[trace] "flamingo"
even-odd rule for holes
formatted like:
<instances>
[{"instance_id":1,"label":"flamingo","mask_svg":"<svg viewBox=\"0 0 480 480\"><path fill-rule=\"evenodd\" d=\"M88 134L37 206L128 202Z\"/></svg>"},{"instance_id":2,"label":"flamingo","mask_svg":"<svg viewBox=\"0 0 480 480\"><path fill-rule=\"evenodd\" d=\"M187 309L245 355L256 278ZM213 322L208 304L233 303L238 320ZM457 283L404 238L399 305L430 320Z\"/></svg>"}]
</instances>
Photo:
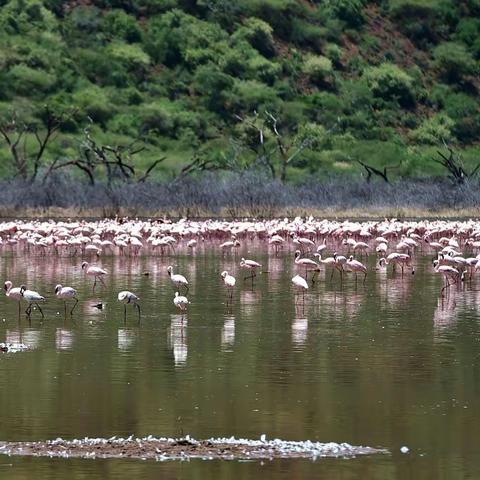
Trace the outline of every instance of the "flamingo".
<instances>
[{"instance_id":1,"label":"flamingo","mask_svg":"<svg viewBox=\"0 0 480 480\"><path fill-rule=\"evenodd\" d=\"M300 258L301 254L300 250L296 250L295 255L295 264L301 266L305 268L305 276L308 282L308 270L314 270L314 273L312 277L312 284L316 283L315 282L315 277L316 273L321 270L320 269L319 264L312 260L307 258Z\"/></svg>"},{"instance_id":2,"label":"flamingo","mask_svg":"<svg viewBox=\"0 0 480 480\"><path fill-rule=\"evenodd\" d=\"M66 316L67 306L67 299L74 299L75 303L72 308L70 312L71 316L78 302L78 300L76 296L77 292L74 288L70 287L64 287L60 284L58 284L55 288L55 293L57 297L64 300L65 314Z\"/></svg>"},{"instance_id":3,"label":"flamingo","mask_svg":"<svg viewBox=\"0 0 480 480\"><path fill-rule=\"evenodd\" d=\"M20 287L13 287L13 285L11 281L7 280L4 285L4 288L6 292L6 296L18 302L18 313L20 316L20 302L23 298Z\"/></svg>"},{"instance_id":4,"label":"flamingo","mask_svg":"<svg viewBox=\"0 0 480 480\"><path fill-rule=\"evenodd\" d=\"M175 297L173 301L174 305L183 312L187 310L187 308L190 303L187 298L186 296L181 296L178 291L176 292L175 293Z\"/></svg>"},{"instance_id":5,"label":"flamingo","mask_svg":"<svg viewBox=\"0 0 480 480\"><path fill-rule=\"evenodd\" d=\"M459 282L460 276L460 271L455 268L451 266L447 265L442 265L438 260L434 260L434 270L436 273L440 273L444 275L445 280L445 284L441 291L441 294L443 298L443 293L445 289ZM453 280L451 284L449 281L450 279Z\"/></svg>"},{"instance_id":6,"label":"flamingo","mask_svg":"<svg viewBox=\"0 0 480 480\"><path fill-rule=\"evenodd\" d=\"M395 267L397 264L400 265L402 273L402 278L404 273L404 267L406 266L410 268L413 275L415 272L414 268L412 264L410 255L402 253L393 252L386 257L379 258L378 265L380 268L384 265L392 264L393 268L393 271L395 271Z\"/></svg>"},{"instance_id":7,"label":"flamingo","mask_svg":"<svg viewBox=\"0 0 480 480\"><path fill-rule=\"evenodd\" d=\"M102 276L106 275L108 272L105 270L97 266L93 265L89 265L89 263L85 261L82 264L82 269L85 270L86 274L94 277L93 292L95 291L95 287L98 279L105 286L106 286L104 280L103 282Z\"/></svg>"},{"instance_id":8,"label":"flamingo","mask_svg":"<svg viewBox=\"0 0 480 480\"><path fill-rule=\"evenodd\" d=\"M365 265L357 260L354 259L352 254L346 262L346 266L349 270L354 272L355 274L355 283L357 283L357 276L358 272L360 272L364 273L364 276L363 283L365 283L367 274L367 269Z\"/></svg>"},{"instance_id":9,"label":"flamingo","mask_svg":"<svg viewBox=\"0 0 480 480\"><path fill-rule=\"evenodd\" d=\"M306 280L306 279L299 275L295 275L291 280L294 286L297 290L302 291L303 302L304 300L305 291L308 290L308 284Z\"/></svg>"},{"instance_id":10,"label":"flamingo","mask_svg":"<svg viewBox=\"0 0 480 480\"><path fill-rule=\"evenodd\" d=\"M30 317L31 312L33 303L35 304L39 310L43 319L44 317L43 311L38 303L40 301L45 301L45 298L35 291L27 290L25 285L20 286L20 292L22 296L29 304L25 313Z\"/></svg>"},{"instance_id":11,"label":"flamingo","mask_svg":"<svg viewBox=\"0 0 480 480\"><path fill-rule=\"evenodd\" d=\"M244 277L244 281L248 279L249 278L251 278L252 282L252 287L253 289L253 285L254 277L256 277L256 269L261 268L261 264L255 261L251 260L246 260L242 258L240 263L240 267L251 271L252 272L250 276L248 276Z\"/></svg>"},{"instance_id":12,"label":"flamingo","mask_svg":"<svg viewBox=\"0 0 480 480\"><path fill-rule=\"evenodd\" d=\"M235 276L234 278L231 274L230 276L227 271L223 271L221 274L224 284L230 292L230 297L229 295L230 300L232 299L233 295L233 288L235 287L236 281Z\"/></svg>"},{"instance_id":13,"label":"flamingo","mask_svg":"<svg viewBox=\"0 0 480 480\"><path fill-rule=\"evenodd\" d=\"M138 312L138 318L140 322L141 312L141 311L140 307L138 303L139 297L133 293L129 291L122 291L118 293L118 301L123 303L124 305L124 319L126 322L126 314L127 304L132 304L134 308L137 308Z\"/></svg>"},{"instance_id":14,"label":"flamingo","mask_svg":"<svg viewBox=\"0 0 480 480\"><path fill-rule=\"evenodd\" d=\"M226 251L231 251L238 248L242 244L237 240L235 235L232 235L232 239L231 241L227 241L221 244L220 247L222 250L222 255L224 255Z\"/></svg>"},{"instance_id":15,"label":"flamingo","mask_svg":"<svg viewBox=\"0 0 480 480\"><path fill-rule=\"evenodd\" d=\"M174 286L179 287L184 286L182 287L186 288L186 293L188 293L189 289L189 287L187 279L182 275L178 274L174 274L173 270L173 266L168 266L167 271L170 278Z\"/></svg>"}]
</instances>

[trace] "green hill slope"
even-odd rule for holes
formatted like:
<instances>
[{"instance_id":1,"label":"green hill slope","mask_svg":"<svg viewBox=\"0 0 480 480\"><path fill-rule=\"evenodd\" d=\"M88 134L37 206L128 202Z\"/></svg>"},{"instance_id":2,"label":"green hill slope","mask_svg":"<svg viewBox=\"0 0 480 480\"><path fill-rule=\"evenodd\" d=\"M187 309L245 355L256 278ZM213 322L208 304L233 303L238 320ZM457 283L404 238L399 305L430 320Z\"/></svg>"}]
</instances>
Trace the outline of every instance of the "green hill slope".
<instances>
[{"instance_id":1,"label":"green hill slope","mask_svg":"<svg viewBox=\"0 0 480 480\"><path fill-rule=\"evenodd\" d=\"M48 145L42 169L51 162L78 157L89 119L93 122L92 133L99 144L124 146L139 138L146 148L131 158L140 172L156 159L166 157L153 174L159 177L171 176L194 161L191 168L241 170L253 164L261 164L276 177L288 180L323 177L336 173L358 175L365 170L359 162L378 168L391 167L391 176L423 176L445 174L431 159L444 140L459 151L468 170L480 159L480 104L479 100L480 0L319 0L315 1L273 0L74 0L0 0L0 112L6 130L12 135L11 118L15 111L17 125L25 121L29 130L24 151L34 154L36 148L35 129L42 133L45 105L56 115L64 117L58 137ZM5 140L0 151L0 175L10 176L18 173Z\"/></svg>"}]
</instances>

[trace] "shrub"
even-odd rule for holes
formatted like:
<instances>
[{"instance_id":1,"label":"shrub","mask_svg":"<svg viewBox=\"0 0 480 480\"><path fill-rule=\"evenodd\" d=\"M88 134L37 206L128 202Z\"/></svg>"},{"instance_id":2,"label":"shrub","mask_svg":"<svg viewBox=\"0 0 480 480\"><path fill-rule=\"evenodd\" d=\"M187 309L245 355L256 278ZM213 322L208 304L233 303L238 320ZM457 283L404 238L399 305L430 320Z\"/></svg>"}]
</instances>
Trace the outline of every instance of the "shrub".
<instances>
[{"instance_id":1,"label":"shrub","mask_svg":"<svg viewBox=\"0 0 480 480\"><path fill-rule=\"evenodd\" d=\"M413 79L399 67L393 64L385 63L377 67L369 67L364 70L363 77L372 90L374 95L385 100L396 100L401 106L410 107L415 104L415 93Z\"/></svg>"},{"instance_id":2,"label":"shrub","mask_svg":"<svg viewBox=\"0 0 480 480\"><path fill-rule=\"evenodd\" d=\"M34 69L22 64L17 64L10 69L7 76L11 88L18 94L28 96L35 96L41 93L45 93L52 89L55 84L56 80L55 76L40 69Z\"/></svg>"},{"instance_id":3,"label":"shrub","mask_svg":"<svg viewBox=\"0 0 480 480\"><path fill-rule=\"evenodd\" d=\"M451 141L453 137L452 131L455 123L451 118L444 114L437 114L425 120L424 120L418 128L410 132L410 139L415 142L421 144L430 144L432 145L441 143L443 141Z\"/></svg>"},{"instance_id":4,"label":"shrub","mask_svg":"<svg viewBox=\"0 0 480 480\"><path fill-rule=\"evenodd\" d=\"M236 80L235 82L230 101L235 108L240 111L247 111L249 112L260 109L263 107L274 109L278 102L276 93L274 89L262 83L255 80Z\"/></svg>"},{"instance_id":5,"label":"shrub","mask_svg":"<svg viewBox=\"0 0 480 480\"><path fill-rule=\"evenodd\" d=\"M303 66L303 72L310 78L312 82L318 85L321 85L328 82L331 78L333 73L332 61L328 58L324 56L310 55L306 57L305 62Z\"/></svg>"},{"instance_id":6,"label":"shrub","mask_svg":"<svg viewBox=\"0 0 480 480\"><path fill-rule=\"evenodd\" d=\"M337 67L341 64L341 61L343 53L342 48L337 45L333 43L330 43L325 46L325 53L326 57L330 59L333 64Z\"/></svg>"},{"instance_id":7,"label":"shrub","mask_svg":"<svg viewBox=\"0 0 480 480\"><path fill-rule=\"evenodd\" d=\"M327 4L333 15L343 21L349 26L355 28L361 26L365 21L365 17L363 13L363 8L365 4L365 0L328 0Z\"/></svg>"},{"instance_id":8,"label":"shrub","mask_svg":"<svg viewBox=\"0 0 480 480\"><path fill-rule=\"evenodd\" d=\"M432 42L436 42L441 38L446 36L454 27L458 19L457 3L453 0L389 0L389 8L392 15L397 21L401 29L418 44L425 46Z\"/></svg>"},{"instance_id":9,"label":"shrub","mask_svg":"<svg viewBox=\"0 0 480 480\"><path fill-rule=\"evenodd\" d=\"M455 82L460 80L463 76L476 73L477 69L474 59L463 44L454 42L446 42L437 46L433 51L434 63L439 70L441 75L449 82Z\"/></svg>"},{"instance_id":10,"label":"shrub","mask_svg":"<svg viewBox=\"0 0 480 480\"><path fill-rule=\"evenodd\" d=\"M245 40L254 48L267 57L273 56L275 52L273 40L273 28L266 22L260 19L253 17L251 17L244 20L243 25L233 34L232 38L235 40Z\"/></svg>"},{"instance_id":11,"label":"shrub","mask_svg":"<svg viewBox=\"0 0 480 480\"><path fill-rule=\"evenodd\" d=\"M142 32L135 17L132 16L119 9L108 11L103 18L103 24L102 26L105 33L111 37L126 41L126 42L131 43L140 42L142 39Z\"/></svg>"},{"instance_id":12,"label":"shrub","mask_svg":"<svg viewBox=\"0 0 480 480\"><path fill-rule=\"evenodd\" d=\"M114 110L111 103L103 89L93 85L82 89L73 94L73 100L74 106L78 107L84 115L88 115L94 122L104 125L113 114Z\"/></svg>"}]
</instances>

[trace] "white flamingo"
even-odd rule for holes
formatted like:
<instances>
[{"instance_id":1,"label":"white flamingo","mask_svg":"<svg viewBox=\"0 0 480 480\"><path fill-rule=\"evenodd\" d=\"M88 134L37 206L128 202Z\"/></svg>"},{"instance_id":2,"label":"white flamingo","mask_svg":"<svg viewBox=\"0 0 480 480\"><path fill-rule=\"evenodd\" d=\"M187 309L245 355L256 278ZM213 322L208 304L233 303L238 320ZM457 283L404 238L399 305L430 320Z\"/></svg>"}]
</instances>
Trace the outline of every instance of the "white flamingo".
<instances>
[{"instance_id":1,"label":"white flamingo","mask_svg":"<svg viewBox=\"0 0 480 480\"><path fill-rule=\"evenodd\" d=\"M175 293L175 297L173 301L174 305L183 312L187 310L187 308L190 303L187 298L186 296L181 296L178 291L176 292Z\"/></svg>"},{"instance_id":2,"label":"white flamingo","mask_svg":"<svg viewBox=\"0 0 480 480\"><path fill-rule=\"evenodd\" d=\"M140 322L141 311L140 307L138 303L139 297L133 293L129 291L122 291L118 293L118 301L124 304L124 320L126 320L126 316L127 304L132 304L133 308L137 308L138 312L138 318Z\"/></svg>"},{"instance_id":3,"label":"white flamingo","mask_svg":"<svg viewBox=\"0 0 480 480\"><path fill-rule=\"evenodd\" d=\"M20 316L20 303L23 298L20 287L13 287L13 285L11 281L7 280L4 285L5 292L7 297L12 299L13 300L17 301L18 305L18 313Z\"/></svg>"},{"instance_id":4,"label":"white flamingo","mask_svg":"<svg viewBox=\"0 0 480 480\"><path fill-rule=\"evenodd\" d=\"M43 318L44 318L43 312L38 302L45 301L45 298L35 291L27 290L25 285L20 286L20 292L24 300L30 303L25 312L28 316L30 316L33 304L37 306Z\"/></svg>"},{"instance_id":5,"label":"white flamingo","mask_svg":"<svg viewBox=\"0 0 480 480\"><path fill-rule=\"evenodd\" d=\"M245 282L248 278L251 278L252 282L252 289L253 287L253 283L254 279L256 276L256 271L257 269L262 267L263 266L259 263L255 261L242 258L240 263L240 267L244 269L248 270L252 272L250 276L243 277Z\"/></svg>"},{"instance_id":6,"label":"white flamingo","mask_svg":"<svg viewBox=\"0 0 480 480\"><path fill-rule=\"evenodd\" d=\"M60 284L58 284L55 288L55 293L57 297L64 300L65 314L66 316L67 306L67 300L71 299L75 299L75 303L72 308L70 312L71 316L72 315L75 308L77 306L78 300L76 296L77 292L74 288L70 287L64 287Z\"/></svg>"},{"instance_id":7,"label":"white flamingo","mask_svg":"<svg viewBox=\"0 0 480 480\"><path fill-rule=\"evenodd\" d=\"M233 288L235 287L236 281L235 276L234 278L231 274L230 276L227 271L223 271L221 274L224 284L230 292L229 298L232 299L233 295Z\"/></svg>"},{"instance_id":8,"label":"white flamingo","mask_svg":"<svg viewBox=\"0 0 480 480\"><path fill-rule=\"evenodd\" d=\"M95 287L98 279L104 286L106 286L104 281L103 280L102 276L106 275L109 273L107 271L101 268L94 265L89 265L89 263L85 261L82 264L82 269L85 270L86 274L94 277L93 292L95 291Z\"/></svg>"},{"instance_id":9,"label":"white flamingo","mask_svg":"<svg viewBox=\"0 0 480 480\"><path fill-rule=\"evenodd\" d=\"M306 280L301 276L299 275L295 275L291 280L294 286L298 291L302 291L303 302L304 300L305 291L308 290L308 284Z\"/></svg>"},{"instance_id":10,"label":"white flamingo","mask_svg":"<svg viewBox=\"0 0 480 480\"><path fill-rule=\"evenodd\" d=\"M173 270L173 266L168 266L167 271L170 278L175 287L182 287L186 288L186 293L188 293L189 289L189 285L187 279L182 275L178 274L174 274Z\"/></svg>"}]
</instances>

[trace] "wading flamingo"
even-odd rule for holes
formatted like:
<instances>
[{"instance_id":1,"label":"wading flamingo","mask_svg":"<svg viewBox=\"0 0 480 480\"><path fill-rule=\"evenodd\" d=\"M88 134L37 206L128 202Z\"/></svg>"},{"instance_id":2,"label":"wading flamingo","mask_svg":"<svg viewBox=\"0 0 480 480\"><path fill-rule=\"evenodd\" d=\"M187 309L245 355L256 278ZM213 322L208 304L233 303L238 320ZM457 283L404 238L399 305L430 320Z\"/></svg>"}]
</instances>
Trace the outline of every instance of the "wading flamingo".
<instances>
[{"instance_id":1,"label":"wading flamingo","mask_svg":"<svg viewBox=\"0 0 480 480\"><path fill-rule=\"evenodd\" d=\"M230 292L229 297L230 301L233 297L233 288L235 287L236 281L235 276L234 278L231 274L230 276L227 271L223 271L221 274L224 284Z\"/></svg>"},{"instance_id":2,"label":"wading flamingo","mask_svg":"<svg viewBox=\"0 0 480 480\"><path fill-rule=\"evenodd\" d=\"M262 266L261 264L255 261L242 258L240 263L240 267L244 269L246 269L252 272L250 276L248 276L244 277L244 281L248 279L249 278L251 278L252 282L252 289L253 287L254 277L256 277L256 270Z\"/></svg>"},{"instance_id":3,"label":"wading flamingo","mask_svg":"<svg viewBox=\"0 0 480 480\"><path fill-rule=\"evenodd\" d=\"M178 274L174 274L173 270L173 266L168 266L167 271L170 278L175 287L182 287L186 288L186 293L188 293L189 289L189 285L187 279L182 275Z\"/></svg>"},{"instance_id":4,"label":"wading flamingo","mask_svg":"<svg viewBox=\"0 0 480 480\"><path fill-rule=\"evenodd\" d=\"M57 297L64 300L65 316L67 312L67 300L74 299L75 303L71 309L70 314L72 315L75 308L78 302L77 296L77 292L74 288L70 287L64 287L59 283L55 288L55 293Z\"/></svg>"},{"instance_id":5,"label":"wading flamingo","mask_svg":"<svg viewBox=\"0 0 480 480\"><path fill-rule=\"evenodd\" d=\"M297 290L298 292L302 291L302 297L304 303L304 301L305 291L308 290L308 284L306 280L301 276L299 275L295 275L291 280L294 286ZM297 303L297 301L294 302Z\"/></svg>"},{"instance_id":6,"label":"wading flamingo","mask_svg":"<svg viewBox=\"0 0 480 480\"><path fill-rule=\"evenodd\" d=\"M45 301L45 298L35 291L27 290L25 285L20 286L20 292L25 301L27 301L29 305L25 312L29 318L31 313L32 305L36 305L42 316L44 318L43 312L38 302Z\"/></svg>"},{"instance_id":7,"label":"wading flamingo","mask_svg":"<svg viewBox=\"0 0 480 480\"><path fill-rule=\"evenodd\" d=\"M300 250L296 250L295 255L295 264L305 268L305 277L308 282L308 270L313 270L314 272L311 280L313 285L315 282L315 278L316 274L320 271L320 267L318 263L313 260L306 258L300 258L301 254Z\"/></svg>"},{"instance_id":8,"label":"wading flamingo","mask_svg":"<svg viewBox=\"0 0 480 480\"><path fill-rule=\"evenodd\" d=\"M173 301L174 305L183 312L186 311L188 306L190 302L188 300L186 296L181 296L178 291L176 292L175 293L175 297Z\"/></svg>"},{"instance_id":9,"label":"wading flamingo","mask_svg":"<svg viewBox=\"0 0 480 480\"><path fill-rule=\"evenodd\" d=\"M367 275L367 269L365 265L357 260L354 259L352 255L351 255L347 261L345 265L346 265L347 269L355 273L355 283L357 283L357 275L360 271L360 273L364 273L364 276L363 283L365 283Z\"/></svg>"},{"instance_id":10,"label":"wading flamingo","mask_svg":"<svg viewBox=\"0 0 480 480\"><path fill-rule=\"evenodd\" d=\"M93 292L95 291L95 287L98 279L104 286L106 286L104 280L103 282L102 276L106 275L108 272L105 270L99 267L93 265L89 265L89 263L85 261L82 264L82 269L85 270L86 274L94 277Z\"/></svg>"},{"instance_id":11,"label":"wading flamingo","mask_svg":"<svg viewBox=\"0 0 480 480\"><path fill-rule=\"evenodd\" d=\"M17 301L18 305L18 313L20 316L20 303L23 298L20 287L13 287L12 281L7 280L4 285L4 288L6 292L6 296L11 299Z\"/></svg>"},{"instance_id":12,"label":"wading flamingo","mask_svg":"<svg viewBox=\"0 0 480 480\"><path fill-rule=\"evenodd\" d=\"M124 319L126 322L126 318L127 304L132 304L133 308L137 308L138 312L138 318L140 322L141 311L138 303L139 297L137 296L133 293L129 291L122 291L118 293L118 301L119 301L124 304Z\"/></svg>"}]
</instances>

